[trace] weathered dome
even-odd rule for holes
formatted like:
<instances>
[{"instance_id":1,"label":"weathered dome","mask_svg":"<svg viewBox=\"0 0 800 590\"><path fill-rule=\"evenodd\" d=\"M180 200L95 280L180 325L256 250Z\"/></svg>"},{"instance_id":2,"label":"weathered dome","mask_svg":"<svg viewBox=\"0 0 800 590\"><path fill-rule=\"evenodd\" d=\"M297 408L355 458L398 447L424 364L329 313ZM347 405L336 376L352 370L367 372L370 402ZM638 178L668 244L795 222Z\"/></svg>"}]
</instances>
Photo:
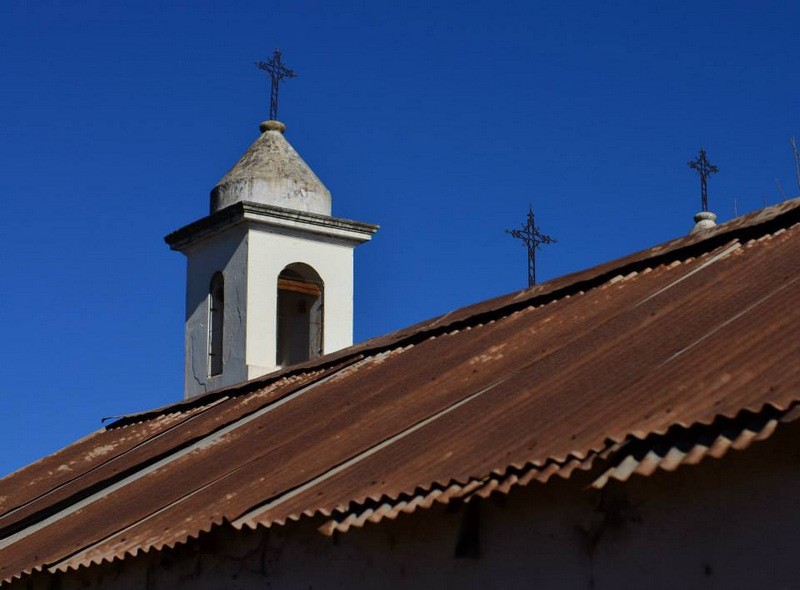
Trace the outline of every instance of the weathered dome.
<instances>
[{"instance_id":1,"label":"weathered dome","mask_svg":"<svg viewBox=\"0 0 800 590\"><path fill-rule=\"evenodd\" d=\"M329 191L284 137L285 126L277 121L265 121L260 127L262 134L248 149L242 157L211 191L211 214L235 203L245 201L325 215L331 215L331 196Z\"/></svg>"}]
</instances>

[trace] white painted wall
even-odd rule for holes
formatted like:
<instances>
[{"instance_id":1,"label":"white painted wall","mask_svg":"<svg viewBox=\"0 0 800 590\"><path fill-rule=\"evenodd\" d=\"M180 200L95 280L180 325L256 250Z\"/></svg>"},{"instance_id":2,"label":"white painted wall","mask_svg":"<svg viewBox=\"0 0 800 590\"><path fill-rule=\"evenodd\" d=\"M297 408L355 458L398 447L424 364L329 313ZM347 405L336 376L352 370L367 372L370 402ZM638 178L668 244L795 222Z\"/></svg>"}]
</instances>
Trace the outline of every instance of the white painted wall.
<instances>
[{"instance_id":1,"label":"white painted wall","mask_svg":"<svg viewBox=\"0 0 800 590\"><path fill-rule=\"evenodd\" d=\"M800 526L800 426L791 423L769 440L740 453L733 451L721 460L708 459L699 465L631 480L606 496L606 509L597 510L598 495L586 491L586 474L565 481L557 478L547 485L533 484L481 504L479 559L456 559L452 555L461 515L440 505L328 539L314 530L323 520L306 520L275 529L239 532L223 529L172 551L154 553L60 575L56 580L43 575L13 590L144 588L155 590L228 588L235 589L373 589L430 588L453 589L522 588L623 590L628 589L775 589L800 587L800 562L797 558L797 538Z\"/></svg>"},{"instance_id":2,"label":"white painted wall","mask_svg":"<svg viewBox=\"0 0 800 590\"><path fill-rule=\"evenodd\" d=\"M248 302L246 356L248 367L248 377L253 378L263 375L276 369L277 319L277 279L282 270L290 264L299 262L307 264L316 270L324 284L323 349L326 354L351 345L353 336L353 244L288 229L280 232L254 227L249 231L247 296Z\"/></svg>"},{"instance_id":3,"label":"white painted wall","mask_svg":"<svg viewBox=\"0 0 800 590\"><path fill-rule=\"evenodd\" d=\"M353 248L366 238L355 239L342 229L310 227L294 220L283 225L267 224L251 219L200 240L183 250L188 259L187 276L185 397L189 398L203 393L243 382L276 370L277 340L277 279L282 270L292 263L304 263L314 268L323 281L323 351L329 353L351 345L353 336ZM221 374L211 377L208 373L208 293L211 280L216 272L222 272L225 283L223 370Z\"/></svg>"},{"instance_id":4,"label":"white painted wall","mask_svg":"<svg viewBox=\"0 0 800 590\"><path fill-rule=\"evenodd\" d=\"M245 354L247 295L246 288L248 266L247 227L237 226L215 235L193 245L185 251L187 259L186 312L185 335L185 398L191 397L229 385L246 381L248 377ZM224 279L225 300L224 309L223 372L211 378L208 371L208 318L209 290L212 278L216 272L222 272Z\"/></svg>"}]
</instances>

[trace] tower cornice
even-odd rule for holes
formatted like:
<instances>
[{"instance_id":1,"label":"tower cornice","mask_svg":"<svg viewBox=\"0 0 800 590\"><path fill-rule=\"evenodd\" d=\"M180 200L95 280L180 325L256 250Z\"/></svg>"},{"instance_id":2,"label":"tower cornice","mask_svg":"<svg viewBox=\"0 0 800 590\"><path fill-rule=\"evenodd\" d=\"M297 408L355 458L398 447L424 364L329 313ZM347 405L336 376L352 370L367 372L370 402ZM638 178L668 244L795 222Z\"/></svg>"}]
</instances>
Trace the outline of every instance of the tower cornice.
<instances>
[{"instance_id":1,"label":"tower cornice","mask_svg":"<svg viewBox=\"0 0 800 590\"><path fill-rule=\"evenodd\" d=\"M243 201L234 204L168 234L164 239L172 250L182 251L199 241L234 226L249 222L255 224L304 232L308 232L354 244L358 244L370 240L373 234L379 229L378 225L352 220L257 203Z\"/></svg>"}]
</instances>

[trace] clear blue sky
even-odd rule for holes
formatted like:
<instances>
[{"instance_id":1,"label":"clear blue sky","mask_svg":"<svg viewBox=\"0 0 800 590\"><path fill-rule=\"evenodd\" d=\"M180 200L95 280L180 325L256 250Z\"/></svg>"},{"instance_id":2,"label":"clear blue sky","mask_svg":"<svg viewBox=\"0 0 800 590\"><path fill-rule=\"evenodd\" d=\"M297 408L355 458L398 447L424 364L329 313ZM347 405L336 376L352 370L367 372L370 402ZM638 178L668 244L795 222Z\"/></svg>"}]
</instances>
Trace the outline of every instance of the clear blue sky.
<instances>
[{"instance_id":1,"label":"clear blue sky","mask_svg":"<svg viewBox=\"0 0 800 590\"><path fill-rule=\"evenodd\" d=\"M267 79L252 65L279 46L298 77L282 86L280 117L288 126L286 136L332 191L334 215L381 224L382 230L356 256L356 339L361 340L526 285L524 249L502 231L520 224L530 202L543 230L559 240L541 252L539 274L544 281L686 233L699 206L698 178L686 165L702 145L721 172L710 180L710 203L723 221L732 217L734 196L742 213L779 200L776 177L788 196L797 194L789 137L799 133L800 4L796 2L420 2L248 2L232 1L6 0L0 4L0 166L2 266L7 282L0 314L1 473L9 472L100 427L100 419L177 401L182 394L184 258L164 245L162 236L208 213L208 192L258 135L258 125L268 114Z\"/></svg>"}]
</instances>

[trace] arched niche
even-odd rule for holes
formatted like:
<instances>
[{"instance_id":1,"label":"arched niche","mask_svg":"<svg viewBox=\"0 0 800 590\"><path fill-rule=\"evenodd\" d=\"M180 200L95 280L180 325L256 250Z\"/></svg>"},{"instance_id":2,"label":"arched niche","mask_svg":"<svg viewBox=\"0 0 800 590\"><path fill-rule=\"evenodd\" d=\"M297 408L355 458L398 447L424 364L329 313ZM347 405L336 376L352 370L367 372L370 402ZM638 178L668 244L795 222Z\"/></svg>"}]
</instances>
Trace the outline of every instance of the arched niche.
<instances>
[{"instance_id":1,"label":"arched niche","mask_svg":"<svg viewBox=\"0 0 800 590\"><path fill-rule=\"evenodd\" d=\"M286 366L320 356L323 352L323 327L324 284L318 273L309 265L302 263L294 263L285 267L278 276L277 287L277 349L276 361L279 366Z\"/></svg>"},{"instance_id":2,"label":"arched niche","mask_svg":"<svg viewBox=\"0 0 800 590\"><path fill-rule=\"evenodd\" d=\"M208 376L213 376L221 374L223 370L224 310L224 280L222 272L216 272L213 277L209 286L208 307Z\"/></svg>"}]
</instances>

